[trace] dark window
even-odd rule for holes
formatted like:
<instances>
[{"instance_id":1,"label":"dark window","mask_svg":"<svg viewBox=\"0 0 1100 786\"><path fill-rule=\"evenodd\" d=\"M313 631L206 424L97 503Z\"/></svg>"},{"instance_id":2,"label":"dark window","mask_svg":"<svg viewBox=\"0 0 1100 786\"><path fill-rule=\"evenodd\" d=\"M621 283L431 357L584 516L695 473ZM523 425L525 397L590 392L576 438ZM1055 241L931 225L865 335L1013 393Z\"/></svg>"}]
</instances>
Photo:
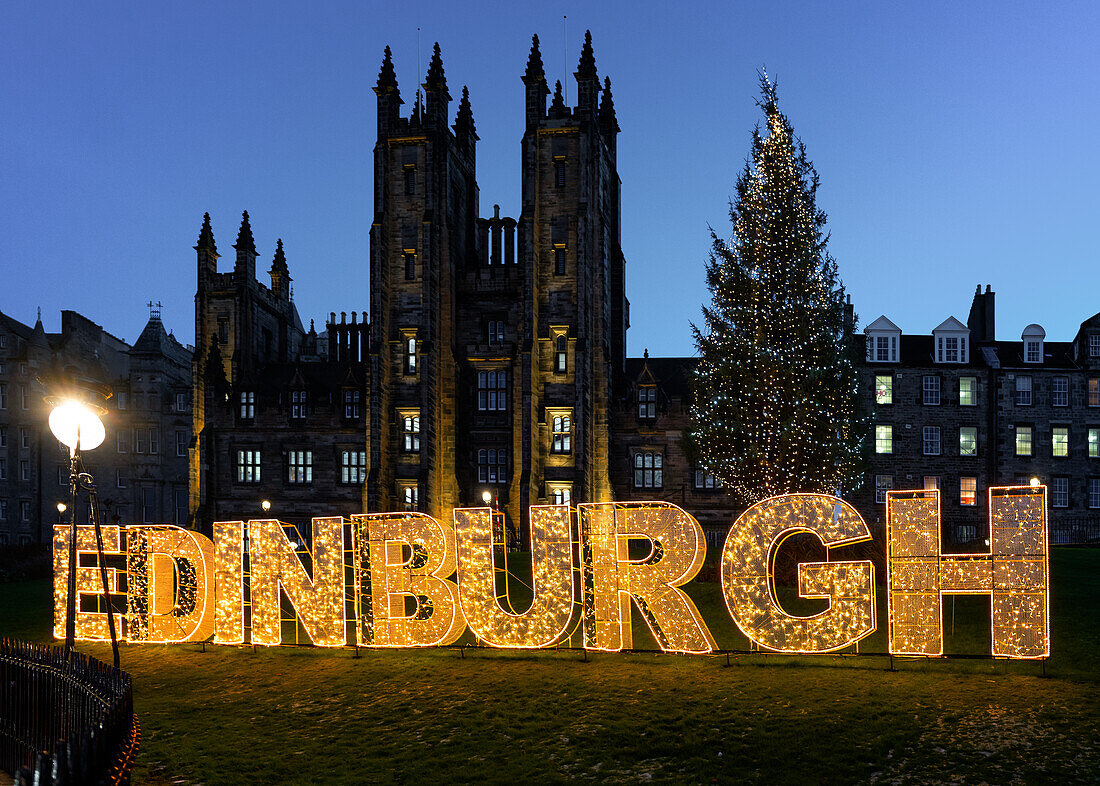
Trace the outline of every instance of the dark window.
<instances>
[{"instance_id":1,"label":"dark window","mask_svg":"<svg viewBox=\"0 0 1100 786\"><path fill-rule=\"evenodd\" d=\"M341 453L341 482L345 484L356 484L365 482L365 477L366 455L365 451L343 450Z\"/></svg>"},{"instance_id":2,"label":"dark window","mask_svg":"<svg viewBox=\"0 0 1100 786\"><path fill-rule=\"evenodd\" d=\"M478 480L482 483L490 483L494 484L507 482L507 450L503 448L491 449L479 449L478 454Z\"/></svg>"},{"instance_id":3,"label":"dark window","mask_svg":"<svg viewBox=\"0 0 1100 786\"><path fill-rule=\"evenodd\" d=\"M567 338L563 335L557 337L556 344L555 367L555 372L564 374L567 370Z\"/></svg>"},{"instance_id":4,"label":"dark window","mask_svg":"<svg viewBox=\"0 0 1100 786\"><path fill-rule=\"evenodd\" d=\"M306 417L307 411L307 393L303 390L295 390L290 393L291 399L291 418L296 419L302 419Z\"/></svg>"},{"instance_id":5,"label":"dark window","mask_svg":"<svg viewBox=\"0 0 1100 786\"><path fill-rule=\"evenodd\" d=\"M255 411L255 393L250 391L243 391L239 393L240 413L240 418L246 420L250 420L254 419Z\"/></svg>"},{"instance_id":6,"label":"dark window","mask_svg":"<svg viewBox=\"0 0 1100 786\"><path fill-rule=\"evenodd\" d=\"M566 272L566 249L559 248L555 250L555 275L564 275Z\"/></svg>"},{"instance_id":7,"label":"dark window","mask_svg":"<svg viewBox=\"0 0 1100 786\"><path fill-rule=\"evenodd\" d=\"M641 451L634 454L634 488L653 488L660 489L663 485L663 453L656 451Z\"/></svg>"},{"instance_id":8,"label":"dark window","mask_svg":"<svg viewBox=\"0 0 1100 786\"><path fill-rule=\"evenodd\" d=\"M344 417L349 420L358 419L360 415L360 391L356 390L346 390L343 392L344 404Z\"/></svg>"},{"instance_id":9,"label":"dark window","mask_svg":"<svg viewBox=\"0 0 1100 786\"><path fill-rule=\"evenodd\" d=\"M487 331L488 343L491 345L497 345L503 343L504 339L504 320L492 320L487 323Z\"/></svg>"},{"instance_id":10,"label":"dark window","mask_svg":"<svg viewBox=\"0 0 1100 786\"><path fill-rule=\"evenodd\" d=\"M478 373L478 411L502 411L506 410L507 392L507 371L483 371Z\"/></svg>"},{"instance_id":11,"label":"dark window","mask_svg":"<svg viewBox=\"0 0 1100 786\"><path fill-rule=\"evenodd\" d=\"M237 481L240 483L259 483L261 479L261 452L258 450L237 450Z\"/></svg>"},{"instance_id":12,"label":"dark window","mask_svg":"<svg viewBox=\"0 0 1100 786\"><path fill-rule=\"evenodd\" d=\"M557 187L564 187L566 183L566 162L563 160L555 161L555 183Z\"/></svg>"},{"instance_id":13,"label":"dark window","mask_svg":"<svg viewBox=\"0 0 1100 786\"><path fill-rule=\"evenodd\" d=\"M405 253L403 257L404 261L404 272L405 280L414 280L416 277L416 255L413 253Z\"/></svg>"},{"instance_id":14,"label":"dark window","mask_svg":"<svg viewBox=\"0 0 1100 786\"><path fill-rule=\"evenodd\" d=\"M656 416L656 388L651 385L644 385L639 387L637 391L638 411L638 419L654 419Z\"/></svg>"},{"instance_id":15,"label":"dark window","mask_svg":"<svg viewBox=\"0 0 1100 786\"><path fill-rule=\"evenodd\" d=\"M404 188L406 196L411 196L415 194L416 182L416 167L413 165L406 165L404 168Z\"/></svg>"}]
</instances>

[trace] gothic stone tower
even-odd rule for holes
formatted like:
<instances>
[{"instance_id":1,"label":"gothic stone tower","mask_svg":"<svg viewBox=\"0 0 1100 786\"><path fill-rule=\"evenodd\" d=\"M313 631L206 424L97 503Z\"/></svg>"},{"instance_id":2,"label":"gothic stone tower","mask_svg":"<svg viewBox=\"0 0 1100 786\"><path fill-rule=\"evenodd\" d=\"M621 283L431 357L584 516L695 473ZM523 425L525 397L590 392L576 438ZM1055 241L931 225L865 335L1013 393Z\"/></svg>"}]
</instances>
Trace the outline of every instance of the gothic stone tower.
<instances>
[{"instance_id":1,"label":"gothic stone tower","mask_svg":"<svg viewBox=\"0 0 1100 786\"><path fill-rule=\"evenodd\" d=\"M589 34L576 71L577 107L566 107L559 83L552 107L536 36L524 75L525 129L522 141L522 212L518 221L507 217L477 218L479 193L475 178L475 127L465 88L453 127L447 128L448 94L437 44L424 85L425 102L418 97L409 118L399 116L401 100L388 47L377 83L378 139L375 149L375 217L371 232L372 380L367 510L417 509L446 518L454 505L477 505L487 490L514 525L526 522L528 504L607 500L612 496L608 478L609 406L623 374L627 320L615 141L618 130L608 79L600 86Z\"/></svg>"}]
</instances>

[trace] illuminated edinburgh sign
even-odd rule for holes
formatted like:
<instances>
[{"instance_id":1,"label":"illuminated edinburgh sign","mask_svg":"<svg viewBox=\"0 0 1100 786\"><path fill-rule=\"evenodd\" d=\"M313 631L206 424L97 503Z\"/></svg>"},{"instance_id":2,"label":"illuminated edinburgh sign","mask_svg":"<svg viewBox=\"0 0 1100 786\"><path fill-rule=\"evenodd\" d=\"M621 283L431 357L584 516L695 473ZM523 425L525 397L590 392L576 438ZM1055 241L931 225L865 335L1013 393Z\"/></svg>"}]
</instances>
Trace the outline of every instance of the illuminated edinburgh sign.
<instances>
[{"instance_id":1,"label":"illuminated edinburgh sign","mask_svg":"<svg viewBox=\"0 0 1100 786\"><path fill-rule=\"evenodd\" d=\"M206 641L224 644L279 645L285 623L294 623L317 646L424 647L454 644L468 627L480 643L502 648L544 648L559 644L579 620L586 650L615 651L633 648L632 607L636 607L662 651L682 653L712 653L718 647L694 603L682 588L698 574L707 551L702 529L690 514L665 501L531 507L531 601L523 611L512 607L500 540L489 508L455 509L451 525L421 513L386 513L313 519L309 549L296 529L272 519L215 523L213 538L172 526L103 527L108 583L120 608L115 620L131 643ZM898 655L942 656L942 595L981 594L990 596L993 656L1038 659L1049 655L1049 577L1045 487L1001 487L989 489L990 553L942 554L938 490L896 491L887 493L886 574L889 651ZM773 568L778 549L793 534L808 533L830 549L871 540L871 533L859 513L840 498L818 494L789 494L757 502L734 521L721 554L721 590L733 622L759 648L783 653L827 653L855 644L876 630L875 568L868 560L805 562L798 566L798 595L828 601L826 610L804 617L790 615L777 600ZM100 590L94 528L77 527L76 637L99 641L110 635ZM54 535L55 637L65 636L69 527L57 526ZM284 619L283 595L294 614Z\"/></svg>"}]
</instances>

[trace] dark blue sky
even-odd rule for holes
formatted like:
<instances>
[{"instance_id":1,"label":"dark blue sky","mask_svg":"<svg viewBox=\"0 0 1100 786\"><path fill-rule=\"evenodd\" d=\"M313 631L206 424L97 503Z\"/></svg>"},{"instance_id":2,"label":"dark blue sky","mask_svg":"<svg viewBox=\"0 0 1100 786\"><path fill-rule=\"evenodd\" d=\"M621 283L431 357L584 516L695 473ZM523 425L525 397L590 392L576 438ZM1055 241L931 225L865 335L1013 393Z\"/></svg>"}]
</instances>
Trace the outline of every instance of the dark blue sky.
<instances>
[{"instance_id":1,"label":"dark blue sky","mask_svg":"<svg viewBox=\"0 0 1100 786\"><path fill-rule=\"evenodd\" d=\"M532 32L540 35L550 83L569 72L569 92L585 28L592 29L599 75L610 74L621 127L618 156L632 321L630 353L691 354L689 326L707 295L702 278L710 223L728 235L727 205L756 121L756 70L763 64L779 81L780 101L821 174L819 206L830 214L831 247L864 325L884 312L905 331L926 333L951 313L965 320L975 285L990 283L998 294L998 336L1011 340L1031 321L1043 324L1051 340L1070 340L1079 322L1100 310L1097 246L1100 104L1100 4L1093 2L832 2L708 3L688 8L655 2L526 4L313 2L60 3L19 1L6 5L0 33L0 188L3 282L0 309L30 324L42 305L48 330L58 330L60 308L77 309L132 343L147 318L146 300L162 300L166 326L185 342L193 340L194 246L204 210L211 213L223 263L229 264L242 209L249 210L264 271L282 236L303 320L369 307L368 256L375 107L372 90L384 45L392 45L400 88L409 105L418 76L416 27L422 27L419 79L438 39L452 96L469 85L477 128L481 215L518 214L524 70ZM564 65L562 13L569 17Z\"/></svg>"}]
</instances>

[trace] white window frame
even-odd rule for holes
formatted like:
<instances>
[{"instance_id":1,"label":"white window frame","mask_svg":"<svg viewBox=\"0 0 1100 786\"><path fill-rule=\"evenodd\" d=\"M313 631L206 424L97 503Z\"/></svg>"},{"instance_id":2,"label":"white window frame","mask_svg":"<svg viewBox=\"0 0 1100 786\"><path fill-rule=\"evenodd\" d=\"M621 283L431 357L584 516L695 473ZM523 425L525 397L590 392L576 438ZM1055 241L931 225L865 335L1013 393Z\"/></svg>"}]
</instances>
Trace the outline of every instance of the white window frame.
<instances>
[{"instance_id":1,"label":"white window frame","mask_svg":"<svg viewBox=\"0 0 1100 786\"><path fill-rule=\"evenodd\" d=\"M884 504L886 501L886 493L894 488L893 475L887 474L875 474L875 496L876 504Z\"/></svg>"},{"instance_id":2,"label":"white window frame","mask_svg":"<svg viewBox=\"0 0 1100 786\"><path fill-rule=\"evenodd\" d=\"M1016 375L1014 384L1015 392L1015 406L1031 406L1033 402L1033 378L1029 375Z\"/></svg>"},{"instance_id":3,"label":"white window frame","mask_svg":"<svg viewBox=\"0 0 1100 786\"><path fill-rule=\"evenodd\" d=\"M875 426L875 453L885 455L894 453L893 438L893 426L889 424L879 424ZM884 444L887 449L883 449Z\"/></svg>"},{"instance_id":4,"label":"white window frame","mask_svg":"<svg viewBox=\"0 0 1100 786\"><path fill-rule=\"evenodd\" d=\"M940 375L924 375L922 378L922 405L927 406L940 406L942 399L942 384Z\"/></svg>"},{"instance_id":5,"label":"white window frame","mask_svg":"<svg viewBox=\"0 0 1100 786\"><path fill-rule=\"evenodd\" d=\"M1066 376L1054 376L1051 381L1051 402L1052 406L1061 407L1065 407L1069 406L1069 378Z\"/></svg>"},{"instance_id":6,"label":"white window frame","mask_svg":"<svg viewBox=\"0 0 1100 786\"><path fill-rule=\"evenodd\" d=\"M978 427L974 426L961 426L959 429L959 455L965 457L973 457L978 455ZM969 441L971 450L967 451L966 446ZM968 441L967 437L971 437Z\"/></svg>"},{"instance_id":7,"label":"white window frame","mask_svg":"<svg viewBox=\"0 0 1100 786\"><path fill-rule=\"evenodd\" d=\"M1055 458L1067 458L1070 454L1070 431L1069 426L1060 424L1051 426L1051 455Z\"/></svg>"},{"instance_id":8,"label":"white window frame","mask_svg":"<svg viewBox=\"0 0 1100 786\"><path fill-rule=\"evenodd\" d=\"M1070 488L1069 478L1064 476L1053 476L1050 480L1050 501L1051 507L1060 508L1068 508Z\"/></svg>"},{"instance_id":9,"label":"white window frame","mask_svg":"<svg viewBox=\"0 0 1100 786\"><path fill-rule=\"evenodd\" d=\"M922 436L923 455L930 456L936 456L941 454L942 445L941 438L941 430L939 426L924 426Z\"/></svg>"}]
</instances>

